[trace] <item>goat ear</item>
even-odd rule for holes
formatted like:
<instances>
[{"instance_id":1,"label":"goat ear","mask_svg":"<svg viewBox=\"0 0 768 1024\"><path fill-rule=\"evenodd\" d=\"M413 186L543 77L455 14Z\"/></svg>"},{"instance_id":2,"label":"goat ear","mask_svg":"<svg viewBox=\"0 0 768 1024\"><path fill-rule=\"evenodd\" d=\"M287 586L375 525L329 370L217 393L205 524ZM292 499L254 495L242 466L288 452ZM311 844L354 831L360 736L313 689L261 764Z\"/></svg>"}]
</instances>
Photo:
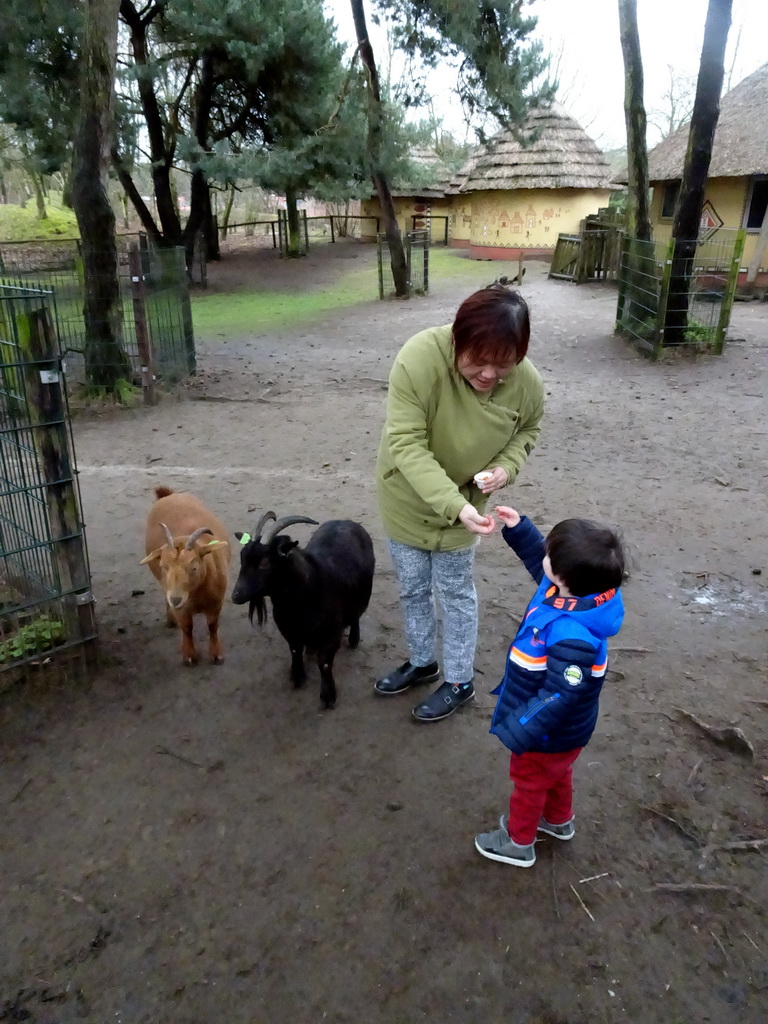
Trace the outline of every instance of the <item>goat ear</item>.
<instances>
[{"instance_id":1,"label":"goat ear","mask_svg":"<svg viewBox=\"0 0 768 1024\"><path fill-rule=\"evenodd\" d=\"M214 550L223 546L229 546L228 541L216 540L211 540L199 553L203 555L210 553Z\"/></svg>"},{"instance_id":2,"label":"goat ear","mask_svg":"<svg viewBox=\"0 0 768 1024\"><path fill-rule=\"evenodd\" d=\"M291 542L287 544L283 544L279 545L277 553L279 557L286 557L294 548L298 547L299 543L297 540Z\"/></svg>"},{"instance_id":3,"label":"goat ear","mask_svg":"<svg viewBox=\"0 0 768 1024\"><path fill-rule=\"evenodd\" d=\"M162 548L158 548L153 551L141 560L139 564L143 565L159 559L161 556Z\"/></svg>"}]
</instances>

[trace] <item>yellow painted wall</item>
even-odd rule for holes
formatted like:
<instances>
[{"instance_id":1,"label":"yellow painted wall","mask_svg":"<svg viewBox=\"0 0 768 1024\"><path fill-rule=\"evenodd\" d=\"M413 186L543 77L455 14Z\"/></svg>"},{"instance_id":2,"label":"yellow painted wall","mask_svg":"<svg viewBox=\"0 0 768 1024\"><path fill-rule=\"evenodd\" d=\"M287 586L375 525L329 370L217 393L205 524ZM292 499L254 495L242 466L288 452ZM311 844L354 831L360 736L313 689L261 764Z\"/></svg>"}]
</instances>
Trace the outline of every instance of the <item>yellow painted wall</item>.
<instances>
[{"instance_id":1,"label":"yellow painted wall","mask_svg":"<svg viewBox=\"0 0 768 1024\"><path fill-rule=\"evenodd\" d=\"M506 191L492 191L471 193L471 213L470 242L473 247L554 249L559 233L578 233L580 222L589 214L597 213L598 209L608 205L610 190L552 189L517 189Z\"/></svg>"},{"instance_id":2,"label":"yellow painted wall","mask_svg":"<svg viewBox=\"0 0 768 1024\"><path fill-rule=\"evenodd\" d=\"M732 236L731 232L742 227L746 202L749 190L750 179L746 177L738 178L721 178L708 179L705 191L705 203L708 199L715 212L723 222L723 227L714 233L713 240L721 239L725 240ZM661 210L664 191L664 183L654 184L650 213L654 240L667 241L671 237L672 227L672 217L661 219ZM748 266L754 253L759 230L747 232L742 266Z\"/></svg>"},{"instance_id":3,"label":"yellow painted wall","mask_svg":"<svg viewBox=\"0 0 768 1024\"><path fill-rule=\"evenodd\" d=\"M450 215L450 199L421 199L417 197L393 197L396 217L401 232L413 230L413 215L424 216L417 208L426 205L436 218ZM370 198L361 202L361 216L380 217L379 231L384 230L381 218L381 209L378 197ZM436 219L431 224L431 237L436 242L443 242L446 222ZM361 237L375 239L376 226L374 220L366 220L361 223Z\"/></svg>"},{"instance_id":4,"label":"yellow painted wall","mask_svg":"<svg viewBox=\"0 0 768 1024\"><path fill-rule=\"evenodd\" d=\"M469 245L472 219L472 195L452 195L450 203L450 235L453 245Z\"/></svg>"}]
</instances>

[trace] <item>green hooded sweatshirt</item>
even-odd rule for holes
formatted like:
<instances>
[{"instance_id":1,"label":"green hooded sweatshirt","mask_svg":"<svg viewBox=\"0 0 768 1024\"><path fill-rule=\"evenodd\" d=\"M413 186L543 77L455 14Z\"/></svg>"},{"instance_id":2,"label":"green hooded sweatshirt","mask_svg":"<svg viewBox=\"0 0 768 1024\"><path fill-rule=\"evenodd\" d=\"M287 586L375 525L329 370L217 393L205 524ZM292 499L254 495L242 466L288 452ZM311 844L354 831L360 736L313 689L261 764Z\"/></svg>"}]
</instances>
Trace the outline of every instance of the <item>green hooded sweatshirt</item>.
<instances>
[{"instance_id":1,"label":"green hooded sweatshirt","mask_svg":"<svg viewBox=\"0 0 768 1024\"><path fill-rule=\"evenodd\" d=\"M451 325L422 331L408 340L397 355L390 374L386 418L379 449L376 474L379 509L388 538L424 550L453 551L471 546L477 539L456 517L467 502L483 513L488 498L472 481L475 474L501 465L512 483L527 459L539 434L545 396L539 373L527 357L487 394L475 391L455 367Z\"/></svg>"}]
</instances>

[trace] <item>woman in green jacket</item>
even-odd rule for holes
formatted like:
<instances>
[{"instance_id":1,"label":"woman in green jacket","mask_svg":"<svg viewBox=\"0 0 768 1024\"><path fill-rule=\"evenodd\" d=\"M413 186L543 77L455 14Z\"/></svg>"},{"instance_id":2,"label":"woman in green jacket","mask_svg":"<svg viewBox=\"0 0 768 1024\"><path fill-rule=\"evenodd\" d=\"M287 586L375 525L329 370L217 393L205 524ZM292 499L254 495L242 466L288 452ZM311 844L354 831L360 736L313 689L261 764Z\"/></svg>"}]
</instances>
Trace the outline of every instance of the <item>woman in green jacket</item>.
<instances>
[{"instance_id":1,"label":"woman in green jacket","mask_svg":"<svg viewBox=\"0 0 768 1024\"><path fill-rule=\"evenodd\" d=\"M377 695L401 694L416 684L437 682L435 592L443 609L443 684L412 711L420 723L442 720L474 697L473 679L478 619L477 596L472 573L476 540L493 532L496 520L484 514L489 494L512 483L526 461L539 434L544 402L543 387L538 371L526 357L530 333L528 307L520 294L496 283L469 296L460 306L453 324L423 331L408 340L398 353L390 375L386 418L379 449L376 475L379 506L399 584L409 660L374 684Z\"/></svg>"}]
</instances>

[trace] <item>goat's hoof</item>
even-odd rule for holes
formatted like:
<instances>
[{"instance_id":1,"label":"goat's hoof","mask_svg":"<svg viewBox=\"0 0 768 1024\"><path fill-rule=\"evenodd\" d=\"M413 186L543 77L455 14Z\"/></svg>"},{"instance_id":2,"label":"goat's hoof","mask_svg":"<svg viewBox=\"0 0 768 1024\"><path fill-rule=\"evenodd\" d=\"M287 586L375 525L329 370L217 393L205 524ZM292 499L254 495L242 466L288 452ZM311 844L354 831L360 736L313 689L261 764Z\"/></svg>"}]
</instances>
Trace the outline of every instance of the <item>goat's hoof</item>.
<instances>
[{"instance_id":1,"label":"goat's hoof","mask_svg":"<svg viewBox=\"0 0 768 1024\"><path fill-rule=\"evenodd\" d=\"M212 664L217 665L221 665L224 661L224 655L219 655L221 656L217 656L212 659Z\"/></svg>"},{"instance_id":2,"label":"goat's hoof","mask_svg":"<svg viewBox=\"0 0 768 1024\"><path fill-rule=\"evenodd\" d=\"M183 664L189 667L194 667L197 663L197 657L184 657L183 660Z\"/></svg>"}]
</instances>

